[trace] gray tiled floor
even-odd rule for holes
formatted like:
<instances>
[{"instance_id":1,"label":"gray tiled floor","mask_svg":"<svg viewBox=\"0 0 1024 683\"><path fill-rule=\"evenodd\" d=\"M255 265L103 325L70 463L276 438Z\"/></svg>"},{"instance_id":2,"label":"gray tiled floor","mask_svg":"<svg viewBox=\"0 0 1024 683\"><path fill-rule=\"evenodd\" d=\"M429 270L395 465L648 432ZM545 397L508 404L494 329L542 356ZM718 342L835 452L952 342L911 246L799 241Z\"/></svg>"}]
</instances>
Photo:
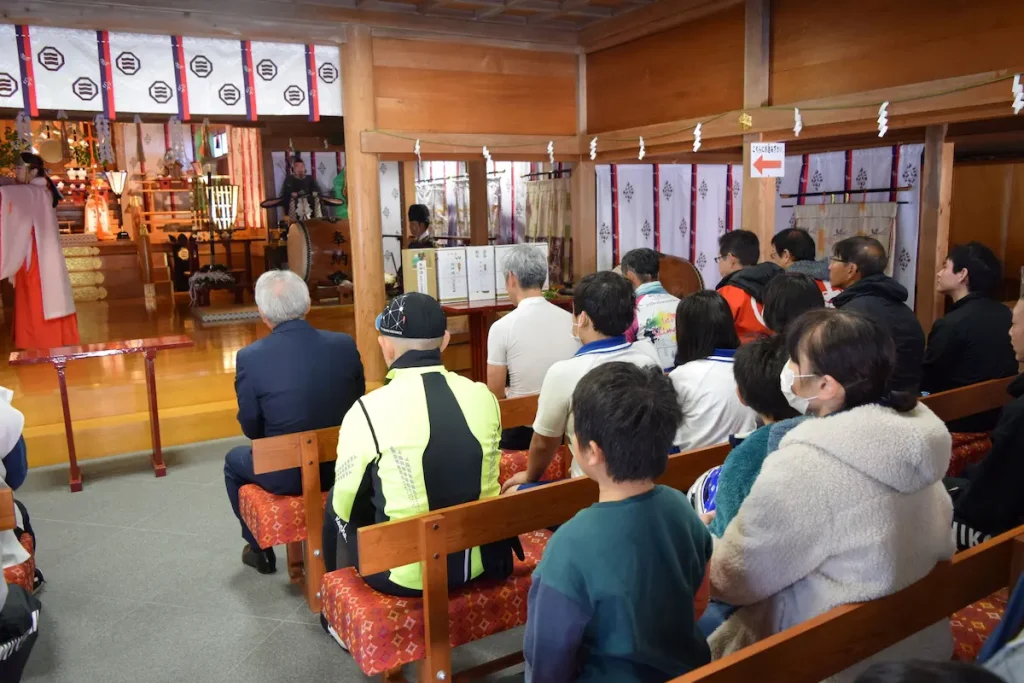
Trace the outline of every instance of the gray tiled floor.
<instances>
[{"instance_id":1,"label":"gray tiled floor","mask_svg":"<svg viewBox=\"0 0 1024 683\"><path fill-rule=\"evenodd\" d=\"M132 456L84 464L84 491L68 493L66 467L32 471L17 497L27 506L39 541L36 560L48 583L39 595L43 608L40 636L25 674L25 683L276 683L286 681L337 683L366 680L358 668L320 629L317 615L310 613L297 588L288 583L283 566L283 549L278 548L279 572L265 577L240 564L241 538L224 493L222 470L223 454L240 440L226 440L167 451L168 477L155 480L146 457ZM456 670L521 648L521 628L456 650L453 657Z\"/></svg>"}]
</instances>

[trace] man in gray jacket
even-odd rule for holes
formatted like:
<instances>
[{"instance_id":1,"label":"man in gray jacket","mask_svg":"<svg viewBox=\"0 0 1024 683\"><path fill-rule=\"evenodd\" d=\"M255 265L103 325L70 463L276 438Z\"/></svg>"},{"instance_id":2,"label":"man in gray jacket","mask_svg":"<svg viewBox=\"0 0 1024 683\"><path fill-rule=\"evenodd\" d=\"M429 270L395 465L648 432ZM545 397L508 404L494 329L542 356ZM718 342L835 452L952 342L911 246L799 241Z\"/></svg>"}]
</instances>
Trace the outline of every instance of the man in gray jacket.
<instances>
[{"instance_id":1,"label":"man in gray jacket","mask_svg":"<svg viewBox=\"0 0 1024 683\"><path fill-rule=\"evenodd\" d=\"M800 228L788 228L776 234L772 240L772 252L769 258L778 265L790 272L803 273L814 279L825 300L826 306L832 307L831 299L843 289L831 285L829 273L829 259L815 260L816 251L815 242L808 232Z\"/></svg>"}]
</instances>

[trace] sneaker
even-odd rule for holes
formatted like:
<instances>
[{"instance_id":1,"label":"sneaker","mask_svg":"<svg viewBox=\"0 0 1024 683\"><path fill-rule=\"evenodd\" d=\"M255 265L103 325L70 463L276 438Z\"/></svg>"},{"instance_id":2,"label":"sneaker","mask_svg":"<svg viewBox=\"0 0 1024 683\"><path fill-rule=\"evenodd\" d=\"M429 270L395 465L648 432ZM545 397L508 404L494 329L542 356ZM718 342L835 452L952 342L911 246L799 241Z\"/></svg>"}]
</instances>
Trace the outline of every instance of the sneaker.
<instances>
[{"instance_id":1,"label":"sneaker","mask_svg":"<svg viewBox=\"0 0 1024 683\"><path fill-rule=\"evenodd\" d=\"M323 629L341 648L347 652L349 652L349 648L341 638L333 627L329 623L323 614L321 612L320 619L320 623Z\"/></svg>"},{"instance_id":2,"label":"sneaker","mask_svg":"<svg viewBox=\"0 0 1024 683\"><path fill-rule=\"evenodd\" d=\"M36 568L34 573L33 580L33 593L34 593L40 590L46 582L45 578L40 570Z\"/></svg>"},{"instance_id":3,"label":"sneaker","mask_svg":"<svg viewBox=\"0 0 1024 683\"><path fill-rule=\"evenodd\" d=\"M243 549L242 558L243 564L255 568L260 574L272 574L276 572L276 557L272 548L264 550L256 549L252 548L250 544L246 544Z\"/></svg>"}]
</instances>

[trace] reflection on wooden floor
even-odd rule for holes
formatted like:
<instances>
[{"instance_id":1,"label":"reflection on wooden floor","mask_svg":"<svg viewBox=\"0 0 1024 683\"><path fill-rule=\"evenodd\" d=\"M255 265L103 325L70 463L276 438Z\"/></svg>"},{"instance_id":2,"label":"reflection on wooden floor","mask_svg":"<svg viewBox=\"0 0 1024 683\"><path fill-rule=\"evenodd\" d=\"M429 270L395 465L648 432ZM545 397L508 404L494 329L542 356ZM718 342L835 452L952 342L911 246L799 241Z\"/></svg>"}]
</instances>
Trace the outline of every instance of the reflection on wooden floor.
<instances>
[{"instance_id":1,"label":"reflection on wooden floor","mask_svg":"<svg viewBox=\"0 0 1024 683\"><path fill-rule=\"evenodd\" d=\"M163 301L155 312L147 312L142 300L78 303L78 318L82 344L184 333L195 340L195 348L162 352L157 356L156 369L162 441L165 447L239 435L233 384L236 351L270 332L259 320L216 325L201 325L190 315L187 296L173 303ZM79 460L150 449L144 362L139 355L80 360L67 365L70 406ZM11 368L5 361L0 370L0 384L15 391L14 405L26 415L25 432L30 464L34 467L68 461L57 376L51 365ZM315 307L307 318L315 327L354 334L352 306ZM444 354L450 369L463 369L469 366L469 351L464 334L457 337L458 344ZM5 360L13 349L9 321L0 336L0 349ZM229 295L222 300L214 299L214 305L229 305ZM461 321L453 321L453 334L460 331ZM12 311L6 311L5 321L13 320Z\"/></svg>"}]
</instances>

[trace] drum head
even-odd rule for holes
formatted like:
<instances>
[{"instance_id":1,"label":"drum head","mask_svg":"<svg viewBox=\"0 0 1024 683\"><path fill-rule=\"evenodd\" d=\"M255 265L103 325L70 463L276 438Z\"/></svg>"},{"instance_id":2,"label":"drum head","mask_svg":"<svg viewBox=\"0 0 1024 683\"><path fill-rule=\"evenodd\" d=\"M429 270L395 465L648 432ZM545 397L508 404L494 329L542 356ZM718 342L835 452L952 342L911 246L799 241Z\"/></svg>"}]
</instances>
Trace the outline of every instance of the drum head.
<instances>
[{"instance_id":1,"label":"drum head","mask_svg":"<svg viewBox=\"0 0 1024 683\"><path fill-rule=\"evenodd\" d=\"M308 232L303 222L295 222L290 225L287 238L287 253L289 269L294 272L307 282L311 265L311 256Z\"/></svg>"},{"instance_id":2,"label":"drum head","mask_svg":"<svg viewBox=\"0 0 1024 683\"><path fill-rule=\"evenodd\" d=\"M682 298L703 289L704 285L703 279L699 271L688 260L674 256L662 254L659 261L659 279L666 291L677 298Z\"/></svg>"}]
</instances>

